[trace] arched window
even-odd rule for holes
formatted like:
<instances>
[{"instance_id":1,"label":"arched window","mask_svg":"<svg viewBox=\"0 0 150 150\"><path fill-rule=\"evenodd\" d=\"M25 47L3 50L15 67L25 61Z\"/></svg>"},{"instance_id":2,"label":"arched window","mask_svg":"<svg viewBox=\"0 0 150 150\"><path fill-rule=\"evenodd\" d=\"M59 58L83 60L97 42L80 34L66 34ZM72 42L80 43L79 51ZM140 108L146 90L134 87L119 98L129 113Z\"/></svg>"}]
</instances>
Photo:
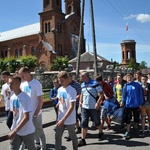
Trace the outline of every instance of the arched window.
<instances>
[{"instance_id":1,"label":"arched window","mask_svg":"<svg viewBox=\"0 0 150 150\"><path fill-rule=\"evenodd\" d=\"M22 56L22 48L20 48L19 51L19 56Z\"/></svg>"},{"instance_id":2,"label":"arched window","mask_svg":"<svg viewBox=\"0 0 150 150\"><path fill-rule=\"evenodd\" d=\"M48 5L50 4L50 0L44 0L44 8Z\"/></svg>"},{"instance_id":3,"label":"arched window","mask_svg":"<svg viewBox=\"0 0 150 150\"><path fill-rule=\"evenodd\" d=\"M58 6L60 5L60 1L58 0L56 0L57 7Z\"/></svg>"},{"instance_id":4,"label":"arched window","mask_svg":"<svg viewBox=\"0 0 150 150\"><path fill-rule=\"evenodd\" d=\"M61 57L62 55L62 45L60 44L58 44L58 53Z\"/></svg>"},{"instance_id":5,"label":"arched window","mask_svg":"<svg viewBox=\"0 0 150 150\"><path fill-rule=\"evenodd\" d=\"M45 33L47 33L47 23L45 23Z\"/></svg>"},{"instance_id":6,"label":"arched window","mask_svg":"<svg viewBox=\"0 0 150 150\"><path fill-rule=\"evenodd\" d=\"M131 52L127 51L127 59L130 59L130 53Z\"/></svg>"},{"instance_id":7,"label":"arched window","mask_svg":"<svg viewBox=\"0 0 150 150\"><path fill-rule=\"evenodd\" d=\"M48 22L47 31L48 32L50 32L50 22Z\"/></svg>"},{"instance_id":8,"label":"arched window","mask_svg":"<svg viewBox=\"0 0 150 150\"><path fill-rule=\"evenodd\" d=\"M5 57L7 57L7 49L5 52Z\"/></svg>"},{"instance_id":9,"label":"arched window","mask_svg":"<svg viewBox=\"0 0 150 150\"><path fill-rule=\"evenodd\" d=\"M16 48L15 53L15 57L19 58L18 57L18 50Z\"/></svg>"},{"instance_id":10,"label":"arched window","mask_svg":"<svg viewBox=\"0 0 150 150\"><path fill-rule=\"evenodd\" d=\"M33 46L31 48L31 55L35 55L36 48Z\"/></svg>"},{"instance_id":11,"label":"arched window","mask_svg":"<svg viewBox=\"0 0 150 150\"><path fill-rule=\"evenodd\" d=\"M68 12L66 13L70 14L71 13L71 9L72 9L70 5L68 8Z\"/></svg>"},{"instance_id":12,"label":"arched window","mask_svg":"<svg viewBox=\"0 0 150 150\"><path fill-rule=\"evenodd\" d=\"M3 50L1 53L1 57L4 59L5 58Z\"/></svg>"},{"instance_id":13,"label":"arched window","mask_svg":"<svg viewBox=\"0 0 150 150\"><path fill-rule=\"evenodd\" d=\"M122 57L124 60L124 50L122 53Z\"/></svg>"}]
</instances>

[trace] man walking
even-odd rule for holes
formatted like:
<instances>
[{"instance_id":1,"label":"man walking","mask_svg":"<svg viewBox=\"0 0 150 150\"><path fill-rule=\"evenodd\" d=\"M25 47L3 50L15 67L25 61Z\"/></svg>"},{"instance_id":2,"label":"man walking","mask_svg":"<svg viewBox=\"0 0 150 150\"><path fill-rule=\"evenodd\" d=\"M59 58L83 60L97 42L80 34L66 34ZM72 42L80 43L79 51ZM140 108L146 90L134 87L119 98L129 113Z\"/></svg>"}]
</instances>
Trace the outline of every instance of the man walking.
<instances>
[{"instance_id":1,"label":"man walking","mask_svg":"<svg viewBox=\"0 0 150 150\"><path fill-rule=\"evenodd\" d=\"M31 102L33 117L33 121L35 128L35 138L37 147L41 146L40 145L40 140L42 144L42 149L45 150L46 148L46 140L42 125L42 113L41 109L43 105L43 94L42 87L41 83L37 80L33 78L28 67L22 67L18 72L22 79L21 89L31 97Z\"/></svg>"}]
</instances>

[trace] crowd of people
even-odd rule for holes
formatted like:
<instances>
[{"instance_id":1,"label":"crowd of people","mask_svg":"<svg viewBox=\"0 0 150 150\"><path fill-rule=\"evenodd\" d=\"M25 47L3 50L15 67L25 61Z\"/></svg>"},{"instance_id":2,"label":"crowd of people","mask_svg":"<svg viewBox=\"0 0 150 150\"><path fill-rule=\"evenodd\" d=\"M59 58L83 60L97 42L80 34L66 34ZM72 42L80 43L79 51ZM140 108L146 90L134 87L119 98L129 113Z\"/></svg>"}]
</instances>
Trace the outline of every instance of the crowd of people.
<instances>
[{"instance_id":1,"label":"crowd of people","mask_svg":"<svg viewBox=\"0 0 150 150\"><path fill-rule=\"evenodd\" d=\"M132 138L131 125L133 124L134 135L144 138L146 130L146 122L148 119L148 126L147 130L150 131L150 75L147 76L138 71L135 74L131 73L127 73L124 77L122 73L118 73L114 79L114 81L109 75L107 79L103 79L102 74L92 78L87 71L82 71L80 74L80 78L77 82L73 77L72 74L65 71L60 71L57 75L56 79L53 80L53 87L50 91L49 97L54 107L56 115L56 123L54 127L55 135L55 150L62 150L62 136L65 129L68 129L68 136L64 137L69 141L72 141L73 150L77 150L80 147L86 145L86 137L89 127L89 122L98 129L98 139L99 141L103 140L104 130L110 130L112 121L119 120L120 128L125 130L124 136L126 140ZM4 82L1 92L1 97L0 102L5 101L5 109L7 116L6 124L10 130L8 137L10 138L10 150L22 150L26 148L30 150L39 149L46 150L46 140L44 131L42 125L42 115L43 95L42 86L40 82L32 77L29 68L23 66L12 78L9 72L5 71L1 73L1 77ZM77 134L81 134L81 140L78 141ZM79 113L79 109L81 110L81 114ZM106 123L106 129L104 127Z\"/></svg>"}]
</instances>

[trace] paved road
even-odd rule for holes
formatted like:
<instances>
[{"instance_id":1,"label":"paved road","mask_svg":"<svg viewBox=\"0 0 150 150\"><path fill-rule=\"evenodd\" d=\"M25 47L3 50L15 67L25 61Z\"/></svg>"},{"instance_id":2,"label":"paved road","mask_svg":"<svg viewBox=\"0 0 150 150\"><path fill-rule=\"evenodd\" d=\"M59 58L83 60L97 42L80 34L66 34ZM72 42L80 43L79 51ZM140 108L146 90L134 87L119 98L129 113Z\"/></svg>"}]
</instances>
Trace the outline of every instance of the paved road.
<instances>
[{"instance_id":1,"label":"paved road","mask_svg":"<svg viewBox=\"0 0 150 150\"><path fill-rule=\"evenodd\" d=\"M80 147L79 150L86 150L84 149L93 150L99 150L97 149L106 150L130 150L150 150L150 137L148 133L146 138L132 138L129 140L125 140L123 137L123 135L124 131L120 131L118 128L120 127L117 125L112 123L112 129L109 131L104 131L104 140L99 142L97 136L98 138L97 130L93 130L89 129L86 141L87 143L87 145L83 147ZM43 109L43 122L44 130L46 135L47 143L47 150L54 150L55 144L55 138L54 140L55 135L55 131L53 130L55 115L53 108L51 107L52 108L47 108ZM8 134L9 131L5 125L5 117L0 118L0 121L1 119L2 123L0 123L0 137L4 136L4 135ZM66 129L63 135L62 142L63 146L63 150L72 150L72 146L71 142L67 142L64 137L67 136L67 131ZM0 150L8 150L9 140L5 140L4 142L3 139L0 143ZM81 134L77 134L79 141L80 139Z\"/></svg>"}]
</instances>

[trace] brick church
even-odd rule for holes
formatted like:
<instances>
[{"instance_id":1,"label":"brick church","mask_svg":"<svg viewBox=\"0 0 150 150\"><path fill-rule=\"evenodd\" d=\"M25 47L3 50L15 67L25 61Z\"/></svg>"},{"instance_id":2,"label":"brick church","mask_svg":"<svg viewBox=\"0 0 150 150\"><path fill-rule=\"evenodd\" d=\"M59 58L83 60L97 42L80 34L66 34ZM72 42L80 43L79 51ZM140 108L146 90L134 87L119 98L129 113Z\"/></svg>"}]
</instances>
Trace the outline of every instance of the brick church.
<instances>
[{"instance_id":1,"label":"brick church","mask_svg":"<svg viewBox=\"0 0 150 150\"><path fill-rule=\"evenodd\" d=\"M50 65L56 56L68 56L69 60L76 57L78 47L78 43L80 24L81 11L80 8L80 0L64 0L65 6L65 13L62 12L62 0L43 0L43 11L39 13L40 22L11 30L0 33L0 58L9 58L13 55L16 59L21 56L25 56L32 55L36 56L38 60L38 66L43 66L46 70L50 70ZM85 52L85 40L83 35L81 50L81 53Z\"/></svg>"}]
</instances>

